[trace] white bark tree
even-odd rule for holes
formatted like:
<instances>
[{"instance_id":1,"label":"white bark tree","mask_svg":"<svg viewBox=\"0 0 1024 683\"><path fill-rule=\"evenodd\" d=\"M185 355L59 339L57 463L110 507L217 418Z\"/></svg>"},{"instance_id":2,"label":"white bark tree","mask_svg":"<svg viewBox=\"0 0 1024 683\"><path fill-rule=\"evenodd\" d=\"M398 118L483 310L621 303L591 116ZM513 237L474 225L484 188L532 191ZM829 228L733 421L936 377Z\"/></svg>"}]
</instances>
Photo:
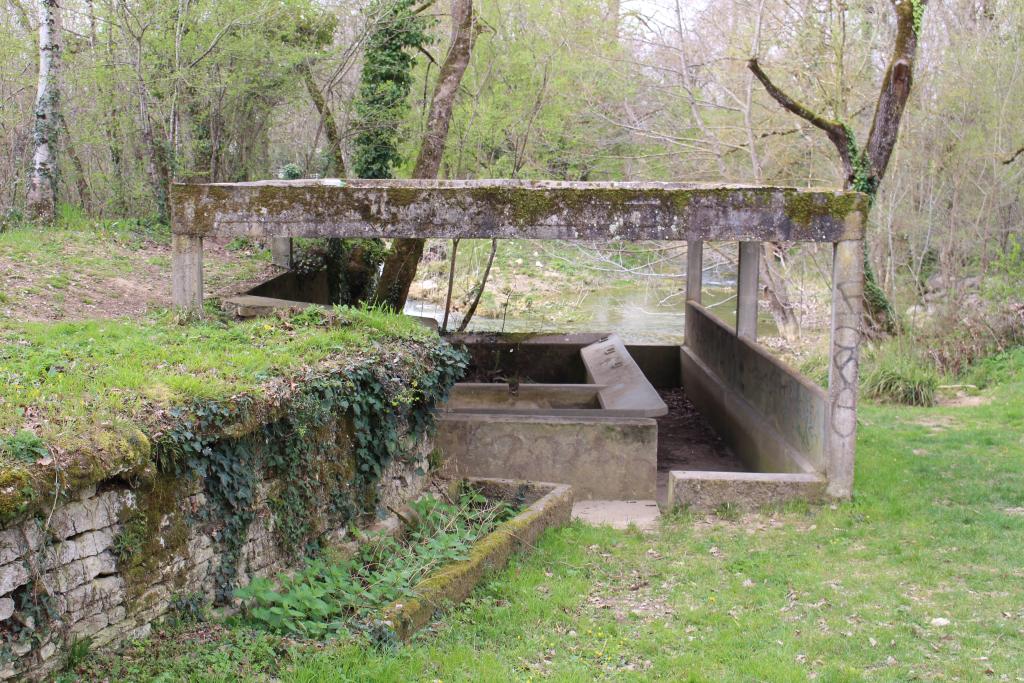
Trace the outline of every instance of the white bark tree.
<instances>
[{"instance_id":1,"label":"white bark tree","mask_svg":"<svg viewBox=\"0 0 1024 683\"><path fill-rule=\"evenodd\" d=\"M60 118L58 78L61 46L61 24L60 7L57 0L41 0L40 5L38 86L36 99L33 138L34 149L27 201L30 215L40 222L52 221L55 214L58 176L56 150Z\"/></svg>"}]
</instances>

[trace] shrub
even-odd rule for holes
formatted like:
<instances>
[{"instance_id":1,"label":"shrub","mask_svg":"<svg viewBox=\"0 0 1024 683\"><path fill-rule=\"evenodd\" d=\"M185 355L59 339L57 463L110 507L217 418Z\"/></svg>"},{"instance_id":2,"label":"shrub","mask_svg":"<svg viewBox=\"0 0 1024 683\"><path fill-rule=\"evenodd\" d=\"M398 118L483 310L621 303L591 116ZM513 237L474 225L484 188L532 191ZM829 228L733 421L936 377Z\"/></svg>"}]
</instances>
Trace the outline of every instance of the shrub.
<instances>
[{"instance_id":1,"label":"shrub","mask_svg":"<svg viewBox=\"0 0 1024 683\"><path fill-rule=\"evenodd\" d=\"M897 346L882 349L869 364L870 368L863 378L862 387L866 396L882 401L915 406L934 406L936 393L940 380L939 375L934 366L913 353Z\"/></svg>"}]
</instances>

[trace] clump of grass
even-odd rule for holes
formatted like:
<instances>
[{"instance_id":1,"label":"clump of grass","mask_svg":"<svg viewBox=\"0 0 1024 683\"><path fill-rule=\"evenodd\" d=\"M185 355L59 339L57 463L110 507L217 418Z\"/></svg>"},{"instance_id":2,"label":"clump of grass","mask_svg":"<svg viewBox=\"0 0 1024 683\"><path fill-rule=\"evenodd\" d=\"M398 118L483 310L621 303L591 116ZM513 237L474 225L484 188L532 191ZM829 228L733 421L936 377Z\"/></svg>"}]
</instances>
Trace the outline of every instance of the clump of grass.
<instances>
[{"instance_id":1,"label":"clump of grass","mask_svg":"<svg viewBox=\"0 0 1024 683\"><path fill-rule=\"evenodd\" d=\"M862 388L866 396L880 401L915 406L930 406L934 405L940 378L934 367L912 352L897 346L890 346L882 349L869 365L870 368L863 378Z\"/></svg>"},{"instance_id":2,"label":"clump of grass","mask_svg":"<svg viewBox=\"0 0 1024 683\"><path fill-rule=\"evenodd\" d=\"M48 455L48 450L44 442L34 432L22 429L11 435L0 436L0 461L9 460L27 464L31 464Z\"/></svg>"},{"instance_id":3,"label":"clump of grass","mask_svg":"<svg viewBox=\"0 0 1024 683\"><path fill-rule=\"evenodd\" d=\"M801 374L822 387L827 387L829 380L829 357L825 354L813 354L804 359L800 364L798 369Z\"/></svg>"}]
</instances>

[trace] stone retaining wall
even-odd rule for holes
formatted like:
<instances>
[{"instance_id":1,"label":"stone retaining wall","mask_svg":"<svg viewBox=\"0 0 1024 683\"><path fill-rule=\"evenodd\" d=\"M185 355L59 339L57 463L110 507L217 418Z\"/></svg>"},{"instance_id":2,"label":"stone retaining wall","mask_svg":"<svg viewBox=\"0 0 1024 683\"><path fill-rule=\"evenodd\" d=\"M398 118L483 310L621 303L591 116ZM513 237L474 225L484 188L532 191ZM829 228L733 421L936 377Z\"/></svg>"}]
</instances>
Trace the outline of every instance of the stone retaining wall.
<instances>
[{"instance_id":1,"label":"stone retaining wall","mask_svg":"<svg viewBox=\"0 0 1024 683\"><path fill-rule=\"evenodd\" d=\"M76 493L70 501L57 504L49 514L0 530L0 636L0 681L16 677L40 678L62 666L67 648L76 640L89 639L92 649L148 635L152 622L183 604L212 602L215 592L215 577L221 561L217 524L208 520L209 507L200 479L175 482L173 497L159 518L156 546L168 550L149 566L142 548L126 548L126 521L148 503L146 490L120 482L110 482ZM253 576L270 576L295 564L295 555L277 546L270 503L275 481L266 479L260 483L255 515L239 557L237 583L244 586ZM422 439L407 460L390 464L377 486L378 509L388 509L419 494L426 484L432 440ZM341 541L348 532L344 526L324 532L326 544Z\"/></svg>"}]
</instances>

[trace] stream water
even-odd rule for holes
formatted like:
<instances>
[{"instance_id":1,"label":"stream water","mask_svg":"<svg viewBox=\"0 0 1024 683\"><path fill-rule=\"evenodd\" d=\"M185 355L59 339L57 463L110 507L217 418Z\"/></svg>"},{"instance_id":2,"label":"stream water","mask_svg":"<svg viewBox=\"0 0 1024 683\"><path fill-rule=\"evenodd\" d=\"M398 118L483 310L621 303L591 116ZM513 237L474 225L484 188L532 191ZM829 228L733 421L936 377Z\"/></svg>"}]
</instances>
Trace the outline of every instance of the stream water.
<instances>
[{"instance_id":1,"label":"stream water","mask_svg":"<svg viewBox=\"0 0 1024 683\"><path fill-rule=\"evenodd\" d=\"M498 318L474 316L469 326L469 331L542 332L616 332L628 343L681 343L684 332L684 293L681 282L661 279L638 281L601 287L585 293L579 301L566 301L569 310L559 321L552 321L530 314ZM702 295L703 304L730 326L735 324L735 287L729 278L714 279L706 282ZM407 314L433 318L440 323L444 312L442 306L422 300L408 300L405 310ZM777 333L770 315L762 312L759 317L759 335L769 336ZM458 327L460 316L456 314L449 319L449 328Z\"/></svg>"}]
</instances>

